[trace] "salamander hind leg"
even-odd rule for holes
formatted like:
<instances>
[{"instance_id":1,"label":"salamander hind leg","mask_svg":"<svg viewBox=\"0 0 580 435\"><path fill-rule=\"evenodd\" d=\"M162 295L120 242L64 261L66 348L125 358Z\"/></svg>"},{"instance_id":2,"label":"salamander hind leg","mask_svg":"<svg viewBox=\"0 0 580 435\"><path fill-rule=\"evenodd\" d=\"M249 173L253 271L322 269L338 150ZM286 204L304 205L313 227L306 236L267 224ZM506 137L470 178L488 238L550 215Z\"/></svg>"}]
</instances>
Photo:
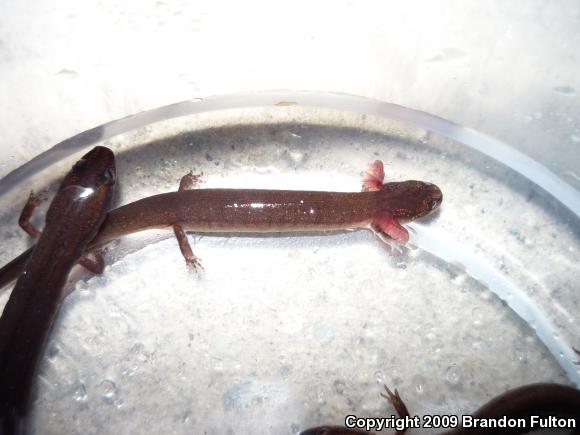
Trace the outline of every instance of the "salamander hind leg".
<instances>
[{"instance_id":1,"label":"salamander hind leg","mask_svg":"<svg viewBox=\"0 0 580 435\"><path fill-rule=\"evenodd\" d=\"M380 190L384 180L384 166L382 161L376 160L367 167L363 174L362 180L363 184L362 189L363 192Z\"/></svg>"},{"instance_id":2,"label":"salamander hind leg","mask_svg":"<svg viewBox=\"0 0 580 435\"><path fill-rule=\"evenodd\" d=\"M104 257L105 249L101 249L93 252L94 260L86 256L81 256L77 262L86 269L90 272L96 275L100 275L104 269Z\"/></svg>"},{"instance_id":3,"label":"salamander hind leg","mask_svg":"<svg viewBox=\"0 0 580 435\"><path fill-rule=\"evenodd\" d=\"M409 417L409 412L404 402L401 398L397 390L391 391L385 384L384 387L386 394L380 392L380 395L388 401L395 409L399 417L402 418ZM404 428L404 429L396 431L396 434L404 434L408 428Z\"/></svg>"},{"instance_id":4,"label":"salamander hind leg","mask_svg":"<svg viewBox=\"0 0 580 435\"><path fill-rule=\"evenodd\" d=\"M199 269L204 270L198 257L194 255L186 234L181 225L175 224L173 227L174 233L178 243L181 252L185 260L187 266L197 271ZM180 179L179 191L189 190L195 188L199 184L203 182L202 178L202 174L194 174L190 172Z\"/></svg>"},{"instance_id":5,"label":"salamander hind leg","mask_svg":"<svg viewBox=\"0 0 580 435\"><path fill-rule=\"evenodd\" d=\"M180 225L174 225L173 229L179 245L180 250L185 260L187 266L197 271L199 267L203 271L205 270L202 266L198 257L194 255L187 237L186 233Z\"/></svg>"},{"instance_id":6,"label":"salamander hind leg","mask_svg":"<svg viewBox=\"0 0 580 435\"><path fill-rule=\"evenodd\" d=\"M30 221L34 211L39 204L43 201L43 198L35 194L31 191L28 199L26 203L21 212L19 219L19 226L36 241L40 237L41 231L36 228Z\"/></svg>"}]
</instances>

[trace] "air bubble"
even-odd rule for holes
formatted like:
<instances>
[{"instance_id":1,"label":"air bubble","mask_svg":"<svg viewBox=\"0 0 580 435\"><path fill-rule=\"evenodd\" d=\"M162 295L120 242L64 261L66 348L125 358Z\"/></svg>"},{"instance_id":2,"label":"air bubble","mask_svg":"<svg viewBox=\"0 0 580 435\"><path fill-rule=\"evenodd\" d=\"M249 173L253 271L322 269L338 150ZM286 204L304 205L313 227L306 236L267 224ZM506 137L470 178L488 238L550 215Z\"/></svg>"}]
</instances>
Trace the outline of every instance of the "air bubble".
<instances>
[{"instance_id":1,"label":"air bubble","mask_svg":"<svg viewBox=\"0 0 580 435\"><path fill-rule=\"evenodd\" d=\"M376 379L377 383L382 384L386 383L385 382L385 376L383 372L381 371L376 371L374 374L374 375Z\"/></svg>"},{"instance_id":2,"label":"air bubble","mask_svg":"<svg viewBox=\"0 0 580 435\"><path fill-rule=\"evenodd\" d=\"M217 372L223 372L224 368L224 365L223 360L219 359L215 359L213 366L213 370Z\"/></svg>"},{"instance_id":3,"label":"air bubble","mask_svg":"<svg viewBox=\"0 0 580 435\"><path fill-rule=\"evenodd\" d=\"M445 374L445 378L448 383L455 386L459 384L461 380L461 376L460 375L458 366L455 364L451 364L446 370Z\"/></svg>"},{"instance_id":4,"label":"air bubble","mask_svg":"<svg viewBox=\"0 0 580 435\"><path fill-rule=\"evenodd\" d=\"M420 394L424 393L424 389L425 379L423 376L417 375L413 377L413 382L416 392Z\"/></svg>"},{"instance_id":5,"label":"air bubble","mask_svg":"<svg viewBox=\"0 0 580 435\"><path fill-rule=\"evenodd\" d=\"M73 392L73 399L78 402L82 402L86 400L87 398L87 394L85 385L81 383Z\"/></svg>"},{"instance_id":6,"label":"air bubble","mask_svg":"<svg viewBox=\"0 0 580 435\"><path fill-rule=\"evenodd\" d=\"M109 380L105 380L101 382L100 387L103 399L107 400L108 401L112 401L116 395L117 393L117 389L116 385L113 381Z\"/></svg>"}]
</instances>

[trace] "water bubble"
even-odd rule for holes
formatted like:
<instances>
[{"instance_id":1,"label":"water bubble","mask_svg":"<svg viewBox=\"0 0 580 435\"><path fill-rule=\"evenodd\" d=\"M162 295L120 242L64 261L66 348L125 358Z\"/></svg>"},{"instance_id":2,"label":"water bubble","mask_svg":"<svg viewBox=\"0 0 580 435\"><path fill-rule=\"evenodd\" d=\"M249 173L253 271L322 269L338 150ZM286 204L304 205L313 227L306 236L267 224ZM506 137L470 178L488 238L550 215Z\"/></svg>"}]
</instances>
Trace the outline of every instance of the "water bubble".
<instances>
[{"instance_id":1,"label":"water bubble","mask_svg":"<svg viewBox=\"0 0 580 435\"><path fill-rule=\"evenodd\" d=\"M123 377L124 376L131 377L135 375L138 370L138 366L133 366L125 368L122 372Z\"/></svg>"},{"instance_id":2,"label":"water bubble","mask_svg":"<svg viewBox=\"0 0 580 435\"><path fill-rule=\"evenodd\" d=\"M316 398L317 402L322 403L325 401L325 395L324 391L320 390L316 392Z\"/></svg>"},{"instance_id":3,"label":"water bubble","mask_svg":"<svg viewBox=\"0 0 580 435\"><path fill-rule=\"evenodd\" d=\"M137 344L133 345L130 351L136 358L138 361L142 362L146 362L149 360L150 356L147 352L144 345L141 343L135 343Z\"/></svg>"},{"instance_id":4,"label":"water bubble","mask_svg":"<svg viewBox=\"0 0 580 435\"><path fill-rule=\"evenodd\" d=\"M213 365L213 370L217 372L223 372L224 368L224 365L223 360L215 358Z\"/></svg>"},{"instance_id":5,"label":"water bubble","mask_svg":"<svg viewBox=\"0 0 580 435\"><path fill-rule=\"evenodd\" d=\"M141 353L145 350L145 345L144 347L143 343L135 343L131 348L131 352L137 355Z\"/></svg>"},{"instance_id":6,"label":"water bubble","mask_svg":"<svg viewBox=\"0 0 580 435\"><path fill-rule=\"evenodd\" d=\"M47 358L50 360L52 360L57 357L60 352L60 349L58 345L53 345L55 346L51 346L46 353L47 353Z\"/></svg>"},{"instance_id":7,"label":"water bubble","mask_svg":"<svg viewBox=\"0 0 580 435\"><path fill-rule=\"evenodd\" d=\"M103 398L107 401L109 401L114 402L113 398L114 399L117 393L117 389L116 384L112 381L107 379L102 381L99 387Z\"/></svg>"},{"instance_id":8,"label":"water bubble","mask_svg":"<svg viewBox=\"0 0 580 435\"><path fill-rule=\"evenodd\" d=\"M86 400L87 398L87 394L85 385L81 383L81 384L77 386L73 392L73 400L74 400L78 402L82 402Z\"/></svg>"},{"instance_id":9,"label":"water bubble","mask_svg":"<svg viewBox=\"0 0 580 435\"><path fill-rule=\"evenodd\" d=\"M288 152L288 154L291 160L296 164L301 163L304 159L305 156L303 152L296 150L292 150Z\"/></svg>"},{"instance_id":10,"label":"water bubble","mask_svg":"<svg viewBox=\"0 0 580 435\"><path fill-rule=\"evenodd\" d=\"M84 293L88 292L88 289L89 287L86 281L80 280L76 283L75 287L76 291Z\"/></svg>"},{"instance_id":11,"label":"water bubble","mask_svg":"<svg viewBox=\"0 0 580 435\"><path fill-rule=\"evenodd\" d=\"M291 372L292 370L292 369L291 365L285 363L280 366L279 371L280 375L284 378L287 378Z\"/></svg>"},{"instance_id":12,"label":"water bubble","mask_svg":"<svg viewBox=\"0 0 580 435\"><path fill-rule=\"evenodd\" d=\"M396 268L403 269L407 269L407 263L404 261L399 261L395 264Z\"/></svg>"},{"instance_id":13,"label":"water bubble","mask_svg":"<svg viewBox=\"0 0 580 435\"><path fill-rule=\"evenodd\" d=\"M460 370L459 370L458 366L454 363L453 363L446 369L445 376L446 381L450 384L455 386L459 384L461 380Z\"/></svg>"},{"instance_id":14,"label":"water bubble","mask_svg":"<svg viewBox=\"0 0 580 435\"><path fill-rule=\"evenodd\" d=\"M480 295L483 300L489 300L492 298L493 294L492 292L486 289L481 292Z\"/></svg>"},{"instance_id":15,"label":"water bubble","mask_svg":"<svg viewBox=\"0 0 580 435\"><path fill-rule=\"evenodd\" d=\"M418 138L419 142L424 143L428 143L431 139L431 132L429 131L420 129L418 133Z\"/></svg>"},{"instance_id":16,"label":"water bubble","mask_svg":"<svg viewBox=\"0 0 580 435\"><path fill-rule=\"evenodd\" d=\"M412 381L415 387L416 392L420 394L424 394L424 389L425 379L423 376L418 375L414 376L413 381Z\"/></svg>"},{"instance_id":17,"label":"water bubble","mask_svg":"<svg viewBox=\"0 0 580 435\"><path fill-rule=\"evenodd\" d=\"M345 384L343 381L339 380L335 380L333 384L335 390L337 394L341 395L344 394Z\"/></svg>"}]
</instances>

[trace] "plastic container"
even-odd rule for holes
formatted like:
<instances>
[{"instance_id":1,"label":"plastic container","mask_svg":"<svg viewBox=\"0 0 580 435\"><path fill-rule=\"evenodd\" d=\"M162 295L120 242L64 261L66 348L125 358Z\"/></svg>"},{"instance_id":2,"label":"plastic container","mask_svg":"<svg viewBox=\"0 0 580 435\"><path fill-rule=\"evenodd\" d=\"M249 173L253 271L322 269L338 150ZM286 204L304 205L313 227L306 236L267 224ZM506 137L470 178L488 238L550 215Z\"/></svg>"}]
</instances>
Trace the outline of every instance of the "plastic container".
<instances>
[{"instance_id":1,"label":"plastic container","mask_svg":"<svg viewBox=\"0 0 580 435\"><path fill-rule=\"evenodd\" d=\"M53 191L62 175L83 152L98 143L116 151L118 170L117 205L157 193L176 190L181 176L189 171L204 173L205 187L243 187L359 191L361 172L371 160L382 159L389 180L419 179L436 183L444 193L443 207L435 216L410 225L413 234L409 248L393 254L368 231L302 235L206 235L190 237L206 271L200 275L188 272L170 231L153 231L129 237L112 245L104 275L92 277L78 269L72 276L76 290L65 301L52 334L38 378L31 433L115 434L120 433L250 433L293 434L317 424L343 424L346 414L379 417L394 412L379 395L383 383L398 389L412 414L465 414L508 388L537 381L579 384L580 376L572 346L580 346L577 286L579 271L580 194L541 165L499 141L428 114L377 101L347 95L276 91L187 101L115 121L73 137L27 163L0 181L0 230L4 248L0 260L5 263L31 243L17 227L17 217L30 189ZM7 290L0 295L1 306L8 298Z\"/></svg>"}]
</instances>

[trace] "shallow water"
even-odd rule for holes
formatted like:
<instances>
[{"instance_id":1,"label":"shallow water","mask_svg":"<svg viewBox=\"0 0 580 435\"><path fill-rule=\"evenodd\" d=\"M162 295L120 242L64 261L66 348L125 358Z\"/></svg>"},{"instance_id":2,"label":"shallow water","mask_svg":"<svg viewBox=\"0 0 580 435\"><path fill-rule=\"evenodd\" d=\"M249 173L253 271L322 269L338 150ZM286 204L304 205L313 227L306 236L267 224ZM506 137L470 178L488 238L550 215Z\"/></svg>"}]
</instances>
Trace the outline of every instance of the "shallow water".
<instances>
[{"instance_id":1,"label":"shallow water","mask_svg":"<svg viewBox=\"0 0 580 435\"><path fill-rule=\"evenodd\" d=\"M355 112L289 105L225 110L170 119L111 136L100 142L116 151L118 170L117 205L177 188L180 177L189 171L204 174L205 187L243 187L359 191L361 173L370 161L383 159L388 180L420 179L438 184L445 195L439 213L411 226L411 245L400 252L393 253L368 231L305 235L233 236L189 236L206 272L199 275L187 271L171 232L155 231L128 238L110 248L106 272L93 278L77 270L75 290L65 301L42 363L31 433L226 433L292 434L316 424L342 424L345 415L380 416L393 411L379 395L383 383L398 389L413 414L467 413L509 387L540 381L578 384L580 378L571 346L579 346L577 285L580 222L574 208L579 192L563 189L564 204L544 189L559 197L559 184L529 165L524 173L506 149L487 147L486 152L499 155L518 171L445 136L380 116L382 106L366 114L367 106L352 108ZM77 153L42 171L36 168L0 195L2 251L0 261L5 263L28 244L15 222L29 190L52 189L77 157ZM465 131L440 129L444 122L435 118L428 128L460 137ZM0 304L4 304L9 292L2 293Z\"/></svg>"}]
</instances>

